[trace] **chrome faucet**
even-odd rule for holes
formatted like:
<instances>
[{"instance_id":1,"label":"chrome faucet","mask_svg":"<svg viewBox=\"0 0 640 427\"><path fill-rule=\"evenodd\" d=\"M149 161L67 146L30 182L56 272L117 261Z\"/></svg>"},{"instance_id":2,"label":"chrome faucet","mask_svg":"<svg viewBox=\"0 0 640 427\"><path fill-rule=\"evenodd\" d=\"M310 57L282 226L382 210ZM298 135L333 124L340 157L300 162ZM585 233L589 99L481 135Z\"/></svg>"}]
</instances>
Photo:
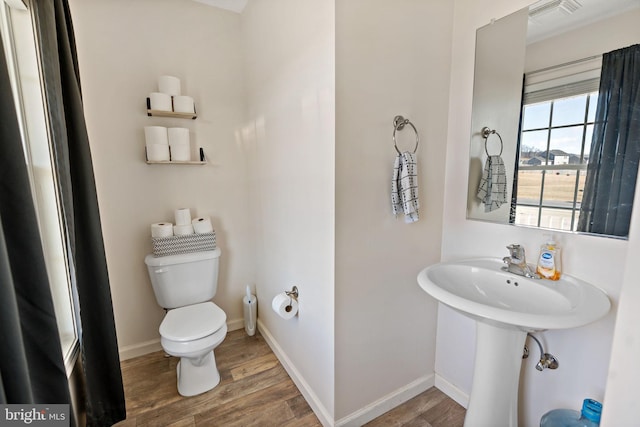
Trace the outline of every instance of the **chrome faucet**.
<instances>
[{"instance_id":1,"label":"chrome faucet","mask_svg":"<svg viewBox=\"0 0 640 427\"><path fill-rule=\"evenodd\" d=\"M502 267L502 270L506 271L529 278L538 279L541 277L536 273L534 268L526 262L525 251L523 247L518 244L512 244L506 247L510 252L510 256L502 258L506 266Z\"/></svg>"}]
</instances>

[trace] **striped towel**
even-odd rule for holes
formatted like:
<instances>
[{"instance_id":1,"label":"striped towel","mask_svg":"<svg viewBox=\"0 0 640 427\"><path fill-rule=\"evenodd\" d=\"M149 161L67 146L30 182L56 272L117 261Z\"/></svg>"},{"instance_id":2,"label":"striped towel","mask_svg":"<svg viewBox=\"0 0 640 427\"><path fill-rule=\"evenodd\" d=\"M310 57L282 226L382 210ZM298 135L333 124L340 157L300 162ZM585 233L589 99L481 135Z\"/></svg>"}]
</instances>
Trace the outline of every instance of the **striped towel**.
<instances>
[{"instance_id":1,"label":"striped towel","mask_svg":"<svg viewBox=\"0 0 640 427\"><path fill-rule=\"evenodd\" d=\"M499 208L503 204L507 202L507 181L504 162L499 155L493 155L488 157L484 168L483 173L477 193L477 197L482 200L485 206L485 212L489 212Z\"/></svg>"},{"instance_id":2,"label":"striped towel","mask_svg":"<svg viewBox=\"0 0 640 427\"><path fill-rule=\"evenodd\" d=\"M404 217L405 223L411 223L419 220L418 180L417 177L417 165L415 155L406 151L395 158L392 183L392 193L391 197L392 203L392 210L394 214L404 213Z\"/></svg>"}]
</instances>

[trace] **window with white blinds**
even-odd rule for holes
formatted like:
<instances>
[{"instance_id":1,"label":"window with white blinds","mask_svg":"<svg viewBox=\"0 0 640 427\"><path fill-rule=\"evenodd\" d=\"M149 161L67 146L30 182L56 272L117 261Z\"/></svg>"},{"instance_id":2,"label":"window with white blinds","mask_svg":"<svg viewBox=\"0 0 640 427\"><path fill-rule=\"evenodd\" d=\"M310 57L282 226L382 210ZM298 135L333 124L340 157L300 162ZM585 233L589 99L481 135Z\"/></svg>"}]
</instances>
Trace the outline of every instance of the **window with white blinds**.
<instances>
[{"instance_id":1,"label":"window with white blinds","mask_svg":"<svg viewBox=\"0 0 640 427\"><path fill-rule=\"evenodd\" d=\"M564 230L576 230L585 180L597 103L601 58L591 58L537 71L526 75L522 111L521 129L519 143L519 158L514 179L512 222L516 224Z\"/></svg>"},{"instance_id":2,"label":"window with white blinds","mask_svg":"<svg viewBox=\"0 0 640 427\"><path fill-rule=\"evenodd\" d=\"M583 60L579 60L555 67L551 67L535 71L525 74L523 105L531 104L598 91L602 59L601 55Z\"/></svg>"}]
</instances>

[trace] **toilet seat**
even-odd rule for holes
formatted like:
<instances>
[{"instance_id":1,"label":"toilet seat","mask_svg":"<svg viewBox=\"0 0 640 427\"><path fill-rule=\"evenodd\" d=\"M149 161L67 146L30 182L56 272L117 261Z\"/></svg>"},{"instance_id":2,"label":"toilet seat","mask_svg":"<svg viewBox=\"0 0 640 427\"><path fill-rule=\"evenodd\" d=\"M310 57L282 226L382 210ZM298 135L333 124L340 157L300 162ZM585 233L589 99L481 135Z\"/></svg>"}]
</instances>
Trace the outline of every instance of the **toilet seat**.
<instances>
[{"instance_id":1,"label":"toilet seat","mask_svg":"<svg viewBox=\"0 0 640 427\"><path fill-rule=\"evenodd\" d=\"M197 340L213 334L224 326L226 321L226 313L212 302L206 302L173 309L168 312L162 322L159 329L160 334L163 339L178 342L185 342Z\"/></svg>"},{"instance_id":2,"label":"toilet seat","mask_svg":"<svg viewBox=\"0 0 640 427\"><path fill-rule=\"evenodd\" d=\"M225 322L222 328L212 334L202 338L191 341L176 341L161 337L161 345L163 349L167 354L178 357L197 358L217 347L224 339L227 333L227 326Z\"/></svg>"}]
</instances>

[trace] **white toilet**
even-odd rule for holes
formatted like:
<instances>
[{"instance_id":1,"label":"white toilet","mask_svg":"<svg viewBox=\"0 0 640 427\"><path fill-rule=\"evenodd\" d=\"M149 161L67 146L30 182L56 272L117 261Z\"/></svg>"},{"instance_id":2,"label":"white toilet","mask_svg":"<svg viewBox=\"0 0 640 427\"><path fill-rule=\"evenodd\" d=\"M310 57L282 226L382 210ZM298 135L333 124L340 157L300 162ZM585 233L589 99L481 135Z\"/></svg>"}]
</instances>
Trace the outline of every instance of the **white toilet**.
<instances>
[{"instance_id":1,"label":"white toilet","mask_svg":"<svg viewBox=\"0 0 640 427\"><path fill-rule=\"evenodd\" d=\"M224 339L227 333L226 313L211 301L217 290L219 259L221 252L218 248L212 251L157 257L146 255L145 260L156 298L159 305L168 310L159 328L162 347L166 353L180 358L177 368L177 386L179 394L186 396L192 396L203 393L214 388L220 381L213 351Z\"/></svg>"}]
</instances>

